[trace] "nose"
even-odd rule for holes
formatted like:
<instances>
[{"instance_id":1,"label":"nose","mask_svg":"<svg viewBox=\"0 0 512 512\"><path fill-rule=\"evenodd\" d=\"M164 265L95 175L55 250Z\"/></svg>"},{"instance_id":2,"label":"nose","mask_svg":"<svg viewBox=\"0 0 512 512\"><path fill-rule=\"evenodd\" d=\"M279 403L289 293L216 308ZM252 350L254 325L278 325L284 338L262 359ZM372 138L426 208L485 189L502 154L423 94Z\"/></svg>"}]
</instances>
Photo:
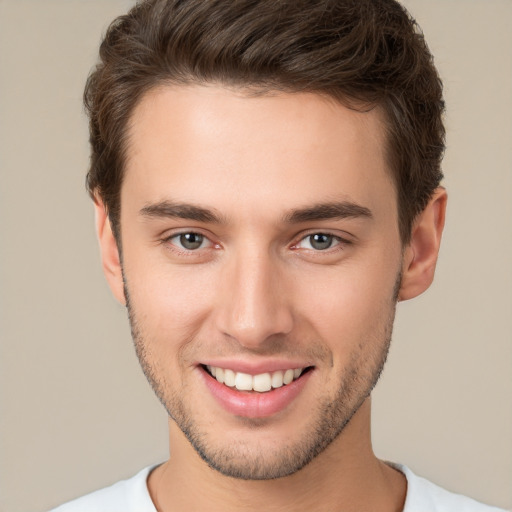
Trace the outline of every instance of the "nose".
<instances>
[{"instance_id":1,"label":"nose","mask_svg":"<svg viewBox=\"0 0 512 512\"><path fill-rule=\"evenodd\" d=\"M216 317L217 327L223 334L235 340L243 347L253 350L264 350L270 340L275 340L275 336L288 334L292 330L293 320L290 291L286 285L286 278L282 267L277 260L265 251L246 250L239 254L232 257L226 265L222 278L221 289L216 307Z\"/></svg>"}]
</instances>

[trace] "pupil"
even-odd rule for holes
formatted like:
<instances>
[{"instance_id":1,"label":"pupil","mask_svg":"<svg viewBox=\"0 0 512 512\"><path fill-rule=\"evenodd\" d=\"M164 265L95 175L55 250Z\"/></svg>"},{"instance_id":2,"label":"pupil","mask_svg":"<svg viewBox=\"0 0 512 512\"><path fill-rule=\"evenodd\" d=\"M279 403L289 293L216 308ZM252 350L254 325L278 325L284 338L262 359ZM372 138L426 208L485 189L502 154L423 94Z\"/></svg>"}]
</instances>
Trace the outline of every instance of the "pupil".
<instances>
[{"instance_id":1,"label":"pupil","mask_svg":"<svg viewBox=\"0 0 512 512\"><path fill-rule=\"evenodd\" d=\"M203 236L197 233L187 233L180 235L180 242L183 247L190 250L196 249L200 247L203 241Z\"/></svg>"},{"instance_id":2,"label":"pupil","mask_svg":"<svg viewBox=\"0 0 512 512\"><path fill-rule=\"evenodd\" d=\"M318 233L311 236L310 239L311 246L315 249L319 250L323 250L327 249L331 246L332 242L332 236L326 234Z\"/></svg>"}]
</instances>

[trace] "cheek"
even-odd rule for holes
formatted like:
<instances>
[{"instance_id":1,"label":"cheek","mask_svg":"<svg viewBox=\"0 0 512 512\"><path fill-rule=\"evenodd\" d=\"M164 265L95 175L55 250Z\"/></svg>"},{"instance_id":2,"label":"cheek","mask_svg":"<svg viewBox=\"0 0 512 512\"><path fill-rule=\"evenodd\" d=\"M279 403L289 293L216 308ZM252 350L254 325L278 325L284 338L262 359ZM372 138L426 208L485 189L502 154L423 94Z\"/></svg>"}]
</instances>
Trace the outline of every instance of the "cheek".
<instances>
[{"instance_id":1,"label":"cheek","mask_svg":"<svg viewBox=\"0 0 512 512\"><path fill-rule=\"evenodd\" d=\"M203 320L207 315L211 301L211 293L209 285L212 281L208 273L198 268L157 264L153 265L147 260L128 259L125 268L125 275L132 308L140 325L151 339L153 344L161 342L167 345L172 345L192 339Z\"/></svg>"},{"instance_id":2,"label":"cheek","mask_svg":"<svg viewBox=\"0 0 512 512\"><path fill-rule=\"evenodd\" d=\"M397 275L397 271L394 264L381 264L371 265L354 265L350 267L332 269L328 274L312 279L310 283L302 281L305 286L301 291L297 291L296 296L308 296L307 304L303 311L321 338L335 350L341 348L346 349L339 356L347 355L364 341L376 340L383 342L394 309L393 296Z\"/></svg>"}]
</instances>

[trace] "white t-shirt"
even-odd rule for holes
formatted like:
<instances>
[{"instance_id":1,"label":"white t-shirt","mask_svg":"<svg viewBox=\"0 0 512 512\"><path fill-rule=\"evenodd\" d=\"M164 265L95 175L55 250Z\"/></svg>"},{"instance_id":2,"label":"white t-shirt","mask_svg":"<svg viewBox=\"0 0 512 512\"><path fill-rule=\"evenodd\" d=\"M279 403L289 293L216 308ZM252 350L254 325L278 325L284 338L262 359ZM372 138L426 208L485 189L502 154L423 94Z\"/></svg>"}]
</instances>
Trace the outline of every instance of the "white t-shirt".
<instances>
[{"instance_id":1,"label":"white t-shirt","mask_svg":"<svg viewBox=\"0 0 512 512\"><path fill-rule=\"evenodd\" d=\"M97 491L60 506L49 512L157 512L149 493L147 486L147 477L154 466L144 469L130 479L121 481L109 487ZM403 512L506 512L502 509L488 506L467 497L452 493L412 473L410 469L405 466L396 464L390 464L404 474L407 480L407 494Z\"/></svg>"}]
</instances>

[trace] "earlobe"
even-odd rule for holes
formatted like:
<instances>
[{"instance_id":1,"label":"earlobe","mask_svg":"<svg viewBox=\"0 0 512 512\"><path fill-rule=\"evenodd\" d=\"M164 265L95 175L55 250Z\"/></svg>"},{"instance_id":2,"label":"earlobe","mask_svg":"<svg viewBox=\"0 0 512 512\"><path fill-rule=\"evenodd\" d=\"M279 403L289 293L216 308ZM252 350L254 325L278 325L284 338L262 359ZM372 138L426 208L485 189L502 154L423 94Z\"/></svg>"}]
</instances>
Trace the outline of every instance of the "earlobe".
<instances>
[{"instance_id":1,"label":"earlobe","mask_svg":"<svg viewBox=\"0 0 512 512\"><path fill-rule=\"evenodd\" d=\"M444 225L447 199L447 194L445 188L439 187L435 192L425 209L419 214L412 227L411 239L404 251L402 270L402 279L399 294L399 300L408 300L421 294L429 287L433 280Z\"/></svg>"},{"instance_id":2,"label":"earlobe","mask_svg":"<svg viewBox=\"0 0 512 512\"><path fill-rule=\"evenodd\" d=\"M124 289L121 263L119 249L111 227L110 221L105 207L102 201L97 196L94 202L96 222L96 230L100 247L101 257L103 270L108 283L111 290L116 299L122 304L126 304Z\"/></svg>"}]
</instances>

